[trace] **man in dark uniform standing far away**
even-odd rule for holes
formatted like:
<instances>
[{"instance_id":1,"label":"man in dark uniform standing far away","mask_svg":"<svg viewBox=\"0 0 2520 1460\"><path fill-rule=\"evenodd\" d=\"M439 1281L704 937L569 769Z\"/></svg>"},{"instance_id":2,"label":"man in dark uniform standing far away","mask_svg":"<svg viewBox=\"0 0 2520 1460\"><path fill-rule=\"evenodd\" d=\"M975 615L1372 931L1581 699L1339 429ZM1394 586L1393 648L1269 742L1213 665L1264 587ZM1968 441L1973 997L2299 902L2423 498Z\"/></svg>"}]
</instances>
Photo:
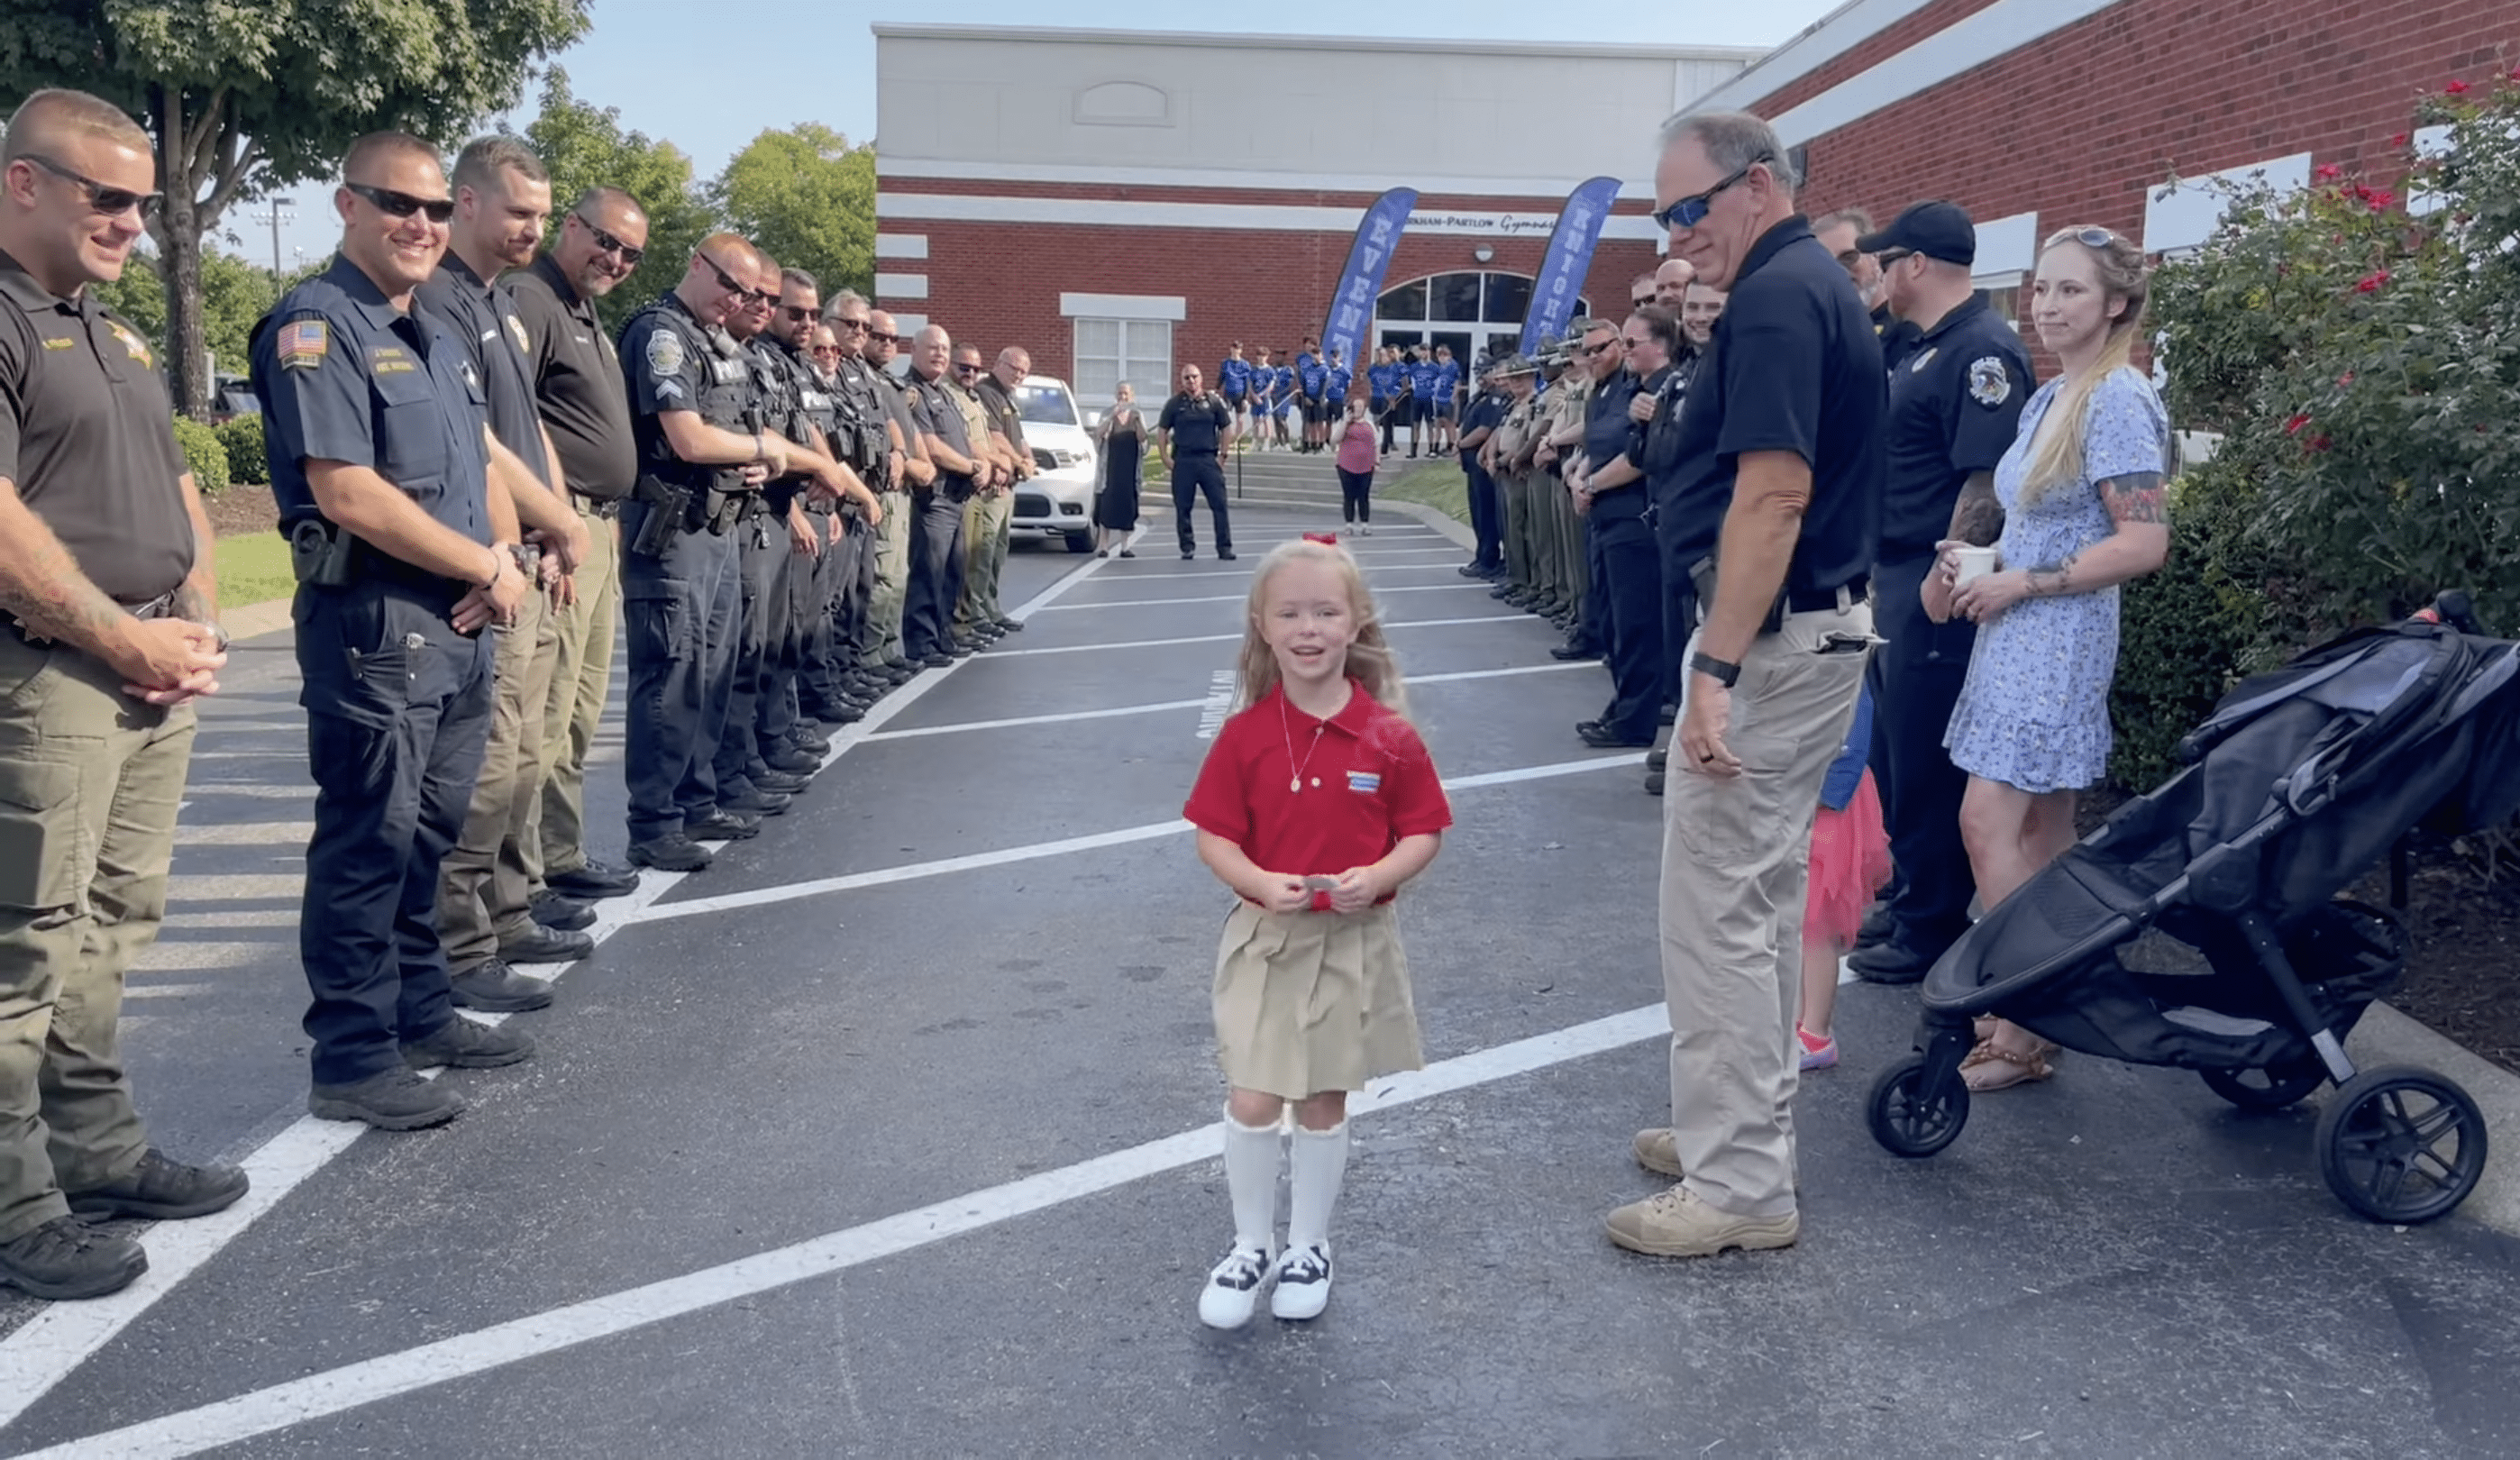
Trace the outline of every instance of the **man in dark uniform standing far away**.
<instances>
[{"instance_id":1,"label":"man in dark uniform standing far away","mask_svg":"<svg viewBox=\"0 0 2520 1460\"><path fill-rule=\"evenodd\" d=\"M1853 972L1874 983L1915 983L1966 927L1974 885L1958 819L1968 776L1953 765L1942 741L1972 654L1975 626L1963 618L1936 626L1924 612L1918 592L1946 536L1992 546L2004 516L1994 493L1994 469L2012 443L2033 382L2029 356L2021 338L1971 286L1976 238L1969 214L1948 201L1923 201L1906 208L1889 227L1858 243L1880 261L1886 299L1913 336L1906 361L1889 369L1888 472L1874 599L1885 645L1875 653L1868 675L1875 701L1869 753L1901 883L1889 901L1889 935L1849 959Z\"/></svg>"},{"instance_id":2,"label":"man in dark uniform standing far away","mask_svg":"<svg viewBox=\"0 0 2520 1460\"><path fill-rule=\"evenodd\" d=\"M148 1265L137 1241L88 1227L82 1217L186 1218L227 1208L248 1189L242 1171L178 1165L151 1147L121 1064L117 1032L125 970L154 940L163 915L177 817L195 733L194 697L215 691L226 640L217 626L209 526L170 429L170 405L142 336L96 302L86 287L120 278L157 200L152 141L128 115L88 94L46 89L20 106L0 146L0 681L18 687L0 706L0 1284L47 1301L102 1296L129 1285Z\"/></svg>"},{"instance_id":3,"label":"man in dark uniform standing far away","mask_svg":"<svg viewBox=\"0 0 2520 1460\"><path fill-rule=\"evenodd\" d=\"M1192 521L1195 495L1203 493L1211 513L1218 559L1234 560L1225 483L1218 453L1233 442L1236 434L1231 413L1219 397L1204 390L1202 373L1194 364L1181 369L1181 390L1167 401L1157 422L1156 441L1171 480L1181 556L1186 562L1195 557L1195 539Z\"/></svg>"},{"instance_id":4,"label":"man in dark uniform standing far away","mask_svg":"<svg viewBox=\"0 0 2520 1460\"><path fill-rule=\"evenodd\" d=\"M335 200L345 230L333 266L286 294L253 336L252 381L266 426L273 489L299 580L293 614L316 798L298 940L310 986L311 1113L399 1130L437 1125L463 1112L461 1096L416 1073L434 1066L491 1067L528 1058L530 1039L457 1016L435 912L441 861L459 832L479 768L492 713L493 645L481 631L514 618L530 586L516 556L518 526L504 492L492 489L484 395L462 339L413 298L445 252L454 204L435 149L404 133L372 133L350 147Z\"/></svg>"}]
</instances>

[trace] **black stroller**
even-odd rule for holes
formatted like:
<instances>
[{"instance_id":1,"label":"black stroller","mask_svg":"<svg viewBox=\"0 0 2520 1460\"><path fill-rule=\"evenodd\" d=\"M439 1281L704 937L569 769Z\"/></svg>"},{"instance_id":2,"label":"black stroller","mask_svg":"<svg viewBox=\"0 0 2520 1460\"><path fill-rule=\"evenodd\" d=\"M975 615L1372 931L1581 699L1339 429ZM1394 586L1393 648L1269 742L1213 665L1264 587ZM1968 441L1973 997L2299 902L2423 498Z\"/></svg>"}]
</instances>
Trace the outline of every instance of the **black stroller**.
<instances>
[{"instance_id":1,"label":"black stroller","mask_svg":"<svg viewBox=\"0 0 2520 1460\"><path fill-rule=\"evenodd\" d=\"M2484 637L2461 595L2446 595L2433 612L2393 628L2359 631L2237 687L2179 748L2189 769L2123 809L1972 927L1924 979L1919 1051L1884 1072L1869 1092L1868 1125L1885 1149L1912 1158L1935 1154L1960 1133L1971 1098L1958 1067L1973 1043L1972 1017L1996 1013L2068 1048L2126 1062L2194 1068L2217 1093L2244 1109L2280 1110L2333 1079L2340 1087L2318 1119L2314 1141L2322 1176L2345 1205L2375 1220L2413 1224L2450 1213L2483 1174L2488 1139L2480 1108L2456 1083L2414 1066L2356 1072L2341 1043L2368 1004L2395 985L2408 947L2395 916L2334 896L2368 870L2418 824L2448 831L2500 824L2520 801L2520 645ZM2152 927L2198 952L2209 971L2167 973L2130 969L2121 952Z\"/></svg>"}]
</instances>

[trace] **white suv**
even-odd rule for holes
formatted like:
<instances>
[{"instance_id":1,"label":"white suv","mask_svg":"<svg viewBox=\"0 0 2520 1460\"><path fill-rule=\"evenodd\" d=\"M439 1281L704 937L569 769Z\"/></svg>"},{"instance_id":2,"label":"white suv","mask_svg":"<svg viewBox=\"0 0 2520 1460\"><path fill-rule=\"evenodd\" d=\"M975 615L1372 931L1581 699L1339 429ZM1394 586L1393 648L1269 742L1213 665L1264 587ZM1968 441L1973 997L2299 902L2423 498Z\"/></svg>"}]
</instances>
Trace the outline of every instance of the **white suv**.
<instances>
[{"instance_id":1,"label":"white suv","mask_svg":"<svg viewBox=\"0 0 2520 1460\"><path fill-rule=\"evenodd\" d=\"M1069 552L1081 553L1093 549L1092 504L1099 481L1099 457L1066 382L1055 377L1028 375L1012 393L1039 474L1015 486L1011 526L1063 536Z\"/></svg>"}]
</instances>

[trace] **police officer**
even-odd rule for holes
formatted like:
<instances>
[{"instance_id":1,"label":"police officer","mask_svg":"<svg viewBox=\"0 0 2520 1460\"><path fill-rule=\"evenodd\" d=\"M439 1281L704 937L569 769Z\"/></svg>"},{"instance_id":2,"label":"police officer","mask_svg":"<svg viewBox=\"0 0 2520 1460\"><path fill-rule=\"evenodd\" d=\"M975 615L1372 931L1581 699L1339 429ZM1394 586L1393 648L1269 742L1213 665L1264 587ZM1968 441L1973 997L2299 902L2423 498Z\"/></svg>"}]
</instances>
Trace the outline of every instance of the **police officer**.
<instances>
[{"instance_id":1,"label":"police officer","mask_svg":"<svg viewBox=\"0 0 2520 1460\"><path fill-rule=\"evenodd\" d=\"M485 746L493 705L493 644L480 631L513 620L533 587L520 563L515 510L493 474L482 385L462 334L414 299L445 251L454 205L434 149L404 133L363 136L349 149L334 202L345 228L336 262L281 300L253 336L251 376L265 424L274 494L299 577L295 642L316 799L298 940L313 997L310 1013L313 1115L403 1130L444 1123L465 1109L454 1090L417 1076L428 1066L486 1067L518 1062L533 1052L526 1035L456 1017L435 920L441 860L461 830Z\"/></svg>"},{"instance_id":2,"label":"police officer","mask_svg":"<svg viewBox=\"0 0 2520 1460\"><path fill-rule=\"evenodd\" d=\"M926 455L936 470L932 485L920 496L913 527L903 636L911 659L935 669L951 665L958 647L951 625L967 564L964 551L965 508L990 472L983 442L971 439L968 421L945 382L952 355L952 337L941 325L922 327L916 340L914 361L902 385Z\"/></svg>"},{"instance_id":3,"label":"police officer","mask_svg":"<svg viewBox=\"0 0 2520 1460\"><path fill-rule=\"evenodd\" d=\"M1209 506L1219 560L1235 559L1219 452L1236 438L1231 417L1220 397L1204 390L1201 372L1193 365L1182 368L1179 391L1165 403L1155 433L1159 454L1170 475L1181 556L1186 562L1196 556L1192 518L1194 495L1203 493Z\"/></svg>"},{"instance_id":4,"label":"police officer","mask_svg":"<svg viewBox=\"0 0 2520 1460\"><path fill-rule=\"evenodd\" d=\"M1505 418L1509 401L1504 390L1500 374L1506 362L1503 358L1491 361L1479 379L1480 389L1462 417L1462 464L1465 474L1468 504L1474 535L1473 559L1458 569L1462 576L1492 581L1503 574L1506 512L1502 485L1491 468L1486 448Z\"/></svg>"},{"instance_id":5,"label":"police officer","mask_svg":"<svg viewBox=\"0 0 2520 1460\"><path fill-rule=\"evenodd\" d=\"M1915 203L1859 246L1879 258L1887 300L1914 335L1905 362L1889 370L1888 471L1875 596L1885 646L1875 654L1868 676L1874 699L1870 755L1901 882L1890 899L1888 936L1849 959L1857 975L1879 983L1917 981L1966 926L1974 885L1958 822L1967 775L1952 765L1942 740L1971 657L1975 626L1960 618L1936 626L1923 611L1918 592L1945 537L1991 545L2000 535L2002 514L1994 495L1993 470L2012 444L2033 378L2026 346L1970 284L1976 243L1971 217L1955 203L1937 200Z\"/></svg>"},{"instance_id":6,"label":"police officer","mask_svg":"<svg viewBox=\"0 0 2520 1460\"><path fill-rule=\"evenodd\" d=\"M791 268L778 272L766 328L745 341L765 381L773 380L782 405L772 423L803 450L790 456L790 475L765 485L765 503L775 562L764 616L769 619L751 724L755 751L746 773L765 797L801 793L828 751L830 739L803 715L796 689L809 647L817 652L831 631L832 575L850 536L835 500L813 468L815 458L831 459L832 430L837 425L836 409L806 349L821 313L819 282L807 271ZM875 500L863 486L849 506L861 511ZM853 467L843 482L855 484Z\"/></svg>"},{"instance_id":7,"label":"police officer","mask_svg":"<svg viewBox=\"0 0 2520 1460\"><path fill-rule=\"evenodd\" d=\"M1613 698L1601 718L1577 726L1579 737L1595 748L1643 747L1653 742L1664 698L1661 582L1635 435L1640 398L1648 407L1661 391L1680 338L1677 318L1649 304L1632 315L1619 333L1622 369L1601 380L1588 407L1582 461L1569 482L1586 526L1589 576L1600 610L1601 630L1614 686Z\"/></svg>"},{"instance_id":8,"label":"police officer","mask_svg":"<svg viewBox=\"0 0 2520 1460\"><path fill-rule=\"evenodd\" d=\"M1704 358L1727 295L1694 279L1694 270L1683 260L1669 260L1657 273L1658 297L1676 292L1684 344L1665 380L1641 442L1631 443L1643 453L1637 460L1646 472L1662 584L1666 719L1675 716L1685 687L1687 642L1696 623L1696 606L1683 515L1673 502L1682 482L1678 428L1688 392ZM1650 794L1663 794L1667 768L1667 745L1648 753L1644 789Z\"/></svg>"},{"instance_id":9,"label":"police officer","mask_svg":"<svg viewBox=\"0 0 2520 1460\"><path fill-rule=\"evenodd\" d=\"M736 310L760 298L758 252L741 236L721 233L697 245L681 282L631 318L620 345L642 472L623 513L625 625L630 676L625 731L630 857L634 864L683 872L707 867L713 856L700 842L743 839L758 833L758 818L719 807L715 761L728 722L741 622L741 567L734 528L742 504L785 467L785 442L774 438L758 420L753 372L742 346L723 327Z\"/></svg>"},{"instance_id":10,"label":"police officer","mask_svg":"<svg viewBox=\"0 0 2520 1460\"><path fill-rule=\"evenodd\" d=\"M1506 399L1505 413L1483 453L1499 485L1504 514L1503 574L1490 595L1521 607L1534 588L1533 529L1529 480L1536 435L1538 364L1518 354L1509 356L1498 369Z\"/></svg>"},{"instance_id":11,"label":"police officer","mask_svg":"<svg viewBox=\"0 0 2520 1460\"><path fill-rule=\"evenodd\" d=\"M588 855L584 837L584 774L609 691L612 650L620 623L620 511L638 477L638 459L620 362L598 305L643 259L650 222L635 199L618 189L597 186L574 200L548 251L505 281L528 342L529 368L541 421L561 463L561 478L588 538L569 600L554 605L558 642L544 723L546 773L528 844L539 853L541 882L550 894L579 902L626 896L638 887L638 870L605 863Z\"/></svg>"},{"instance_id":12,"label":"police officer","mask_svg":"<svg viewBox=\"0 0 2520 1460\"><path fill-rule=\"evenodd\" d=\"M1551 650L1560 660L1596 659L1606 650L1597 618L1599 606L1591 602L1587 539L1565 474L1579 466L1592 397L1601 382L1621 370L1617 329L1605 320L1580 318L1571 322L1565 339L1570 358L1564 374L1551 393L1551 411L1543 417L1547 428L1537 460L1543 472L1539 504L1547 543L1544 563L1543 602L1535 609L1567 634L1566 642Z\"/></svg>"},{"instance_id":13,"label":"police officer","mask_svg":"<svg viewBox=\"0 0 2520 1460\"><path fill-rule=\"evenodd\" d=\"M133 1104L116 1039L125 970L153 942L163 914L176 821L195 732L194 697L213 692L226 652L217 620L208 523L168 425L171 411L151 351L135 329L98 304L87 286L120 278L156 202L152 141L128 115L87 93L43 89L20 105L0 145L0 679L17 688L0 704L0 1284L47 1301L100 1296L128 1285L148 1264L136 1240L84 1225L80 1217L191 1217L228 1207L248 1189L243 1172L180 1165L156 1152Z\"/></svg>"},{"instance_id":14,"label":"police officer","mask_svg":"<svg viewBox=\"0 0 2520 1460\"><path fill-rule=\"evenodd\" d=\"M593 951L593 939L583 931L543 927L532 916L533 872L522 848L542 788L544 722L559 652L559 636L550 597L540 591L525 596L513 621L493 628L495 688L491 727L462 832L442 862L437 916L457 1005L501 1013L536 1009L552 1003L550 984L513 974L510 962L571 962ZM528 335L509 294L493 286L502 269L530 261L549 214L549 177L532 152L511 136L492 136L471 143L458 157L453 180L458 207L436 274L416 291L420 306L451 326L485 395L494 462L528 540L520 549L523 568L564 597L572 589L558 577L584 559L589 534L556 486L557 461L542 427L528 372ZM546 903L544 912L584 927L592 909Z\"/></svg>"},{"instance_id":15,"label":"police officer","mask_svg":"<svg viewBox=\"0 0 2520 1460\"><path fill-rule=\"evenodd\" d=\"M1039 465L1025 437L1016 393L1032 368L1029 354L1021 345L1002 348L990 369L967 376L958 372L958 382L968 384L985 414L992 434L1003 447L1012 477L995 496L980 499L988 504L980 523L984 538L972 546L970 571L967 584L968 619L973 633L992 639L1022 630L1022 623L1005 614L1000 597L1000 586L1011 538L1013 484L1036 477Z\"/></svg>"},{"instance_id":16,"label":"police officer","mask_svg":"<svg viewBox=\"0 0 2520 1460\"><path fill-rule=\"evenodd\" d=\"M960 415L981 470L975 474L975 490L964 509L962 590L955 602L952 624L953 653L969 654L1003 637L1004 631L985 619L974 597L973 579L986 568L987 548L997 525L1010 513L1014 456L999 425L978 397L975 386L983 372L979 349L971 344L957 345L953 362L941 383L945 398Z\"/></svg>"},{"instance_id":17,"label":"police officer","mask_svg":"<svg viewBox=\"0 0 2520 1460\"><path fill-rule=\"evenodd\" d=\"M908 592L914 573L914 525L923 518L923 509L941 472L926 448L915 407L919 388L909 372L896 376L888 368L908 344L890 314L871 309L861 356L871 378L879 385L889 420L889 437L899 470L893 476L893 502L887 505L887 528L879 540L877 583L870 612L877 648L876 665L898 684L928 666L907 654L905 628Z\"/></svg>"},{"instance_id":18,"label":"police officer","mask_svg":"<svg viewBox=\"0 0 2520 1460\"><path fill-rule=\"evenodd\" d=\"M864 535L865 560L859 568L857 622L848 651L834 663L843 684L868 704L918 672L904 661L896 665L901 594L906 584L911 462L901 415L904 408L899 390L876 361L891 357L891 344L877 340L870 302L853 290L842 289L826 313L836 350L836 397L843 412L857 420L870 463L859 471L881 501L883 515Z\"/></svg>"},{"instance_id":19,"label":"police officer","mask_svg":"<svg viewBox=\"0 0 2520 1460\"><path fill-rule=\"evenodd\" d=\"M1899 317L1886 296L1882 262L1862 246L1861 239L1876 234L1872 215L1862 208L1847 208L1820 217L1813 225L1815 237L1829 250L1854 283L1868 313L1874 331L1882 345L1886 368L1893 369L1904 363L1916 347L1917 328Z\"/></svg>"}]
</instances>

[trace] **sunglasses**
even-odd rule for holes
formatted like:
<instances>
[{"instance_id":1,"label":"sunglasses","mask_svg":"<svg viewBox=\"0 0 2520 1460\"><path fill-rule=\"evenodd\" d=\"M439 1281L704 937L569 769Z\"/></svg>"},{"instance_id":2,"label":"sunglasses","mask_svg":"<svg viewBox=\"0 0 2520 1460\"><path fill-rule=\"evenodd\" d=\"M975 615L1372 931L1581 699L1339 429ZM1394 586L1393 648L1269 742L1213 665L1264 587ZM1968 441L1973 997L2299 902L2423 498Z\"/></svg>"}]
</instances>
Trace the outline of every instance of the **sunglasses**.
<instances>
[{"instance_id":1,"label":"sunglasses","mask_svg":"<svg viewBox=\"0 0 2520 1460\"><path fill-rule=\"evenodd\" d=\"M817 311L810 307L781 305L780 312L788 322L800 324L810 322L816 318Z\"/></svg>"},{"instance_id":2,"label":"sunglasses","mask_svg":"<svg viewBox=\"0 0 2520 1460\"><path fill-rule=\"evenodd\" d=\"M816 358L828 356L836 358L840 353L838 346L817 345L808 352Z\"/></svg>"},{"instance_id":3,"label":"sunglasses","mask_svg":"<svg viewBox=\"0 0 2520 1460\"><path fill-rule=\"evenodd\" d=\"M2106 248L2116 242L2116 235L2107 229L2095 226L2088 226L2073 232L2070 236L2074 241L2088 247L2095 249Z\"/></svg>"},{"instance_id":4,"label":"sunglasses","mask_svg":"<svg viewBox=\"0 0 2520 1460\"><path fill-rule=\"evenodd\" d=\"M1598 345L1580 344L1576 347L1576 352L1589 357L1607 353L1619 347L1621 341L1614 339Z\"/></svg>"},{"instance_id":5,"label":"sunglasses","mask_svg":"<svg viewBox=\"0 0 2520 1460\"><path fill-rule=\"evenodd\" d=\"M870 322L864 319L852 319L844 317L835 317L827 321L835 332L872 332Z\"/></svg>"},{"instance_id":6,"label":"sunglasses","mask_svg":"<svg viewBox=\"0 0 2520 1460\"><path fill-rule=\"evenodd\" d=\"M1914 249L1894 247L1882 251L1875 256L1877 264L1885 270L1916 254Z\"/></svg>"},{"instance_id":7,"label":"sunglasses","mask_svg":"<svg viewBox=\"0 0 2520 1460\"><path fill-rule=\"evenodd\" d=\"M957 374L976 374L981 371L982 367L978 362L958 362L952 367Z\"/></svg>"},{"instance_id":8,"label":"sunglasses","mask_svg":"<svg viewBox=\"0 0 2520 1460\"><path fill-rule=\"evenodd\" d=\"M424 214L431 224L445 224L451 219L456 206L453 199L425 199L395 191L359 183L345 181L342 186L389 216L406 220L417 213Z\"/></svg>"},{"instance_id":9,"label":"sunglasses","mask_svg":"<svg viewBox=\"0 0 2520 1460\"><path fill-rule=\"evenodd\" d=\"M73 183L83 191L90 208L99 215L110 217L117 216L136 207L144 221L154 216L162 199L162 194L155 191L145 193L108 187L40 155L27 153L21 155L61 179Z\"/></svg>"},{"instance_id":10,"label":"sunglasses","mask_svg":"<svg viewBox=\"0 0 2520 1460\"><path fill-rule=\"evenodd\" d=\"M741 284L713 259L704 253L696 255L709 265L720 288L735 296L740 305L766 302L775 296L771 291L748 288Z\"/></svg>"},{"instance_id":11,"label":"sunglasses","mask_svg":"<svg viewBox=\"0 0 2520 1460\"><path fill-rule=\"evenodd\" d=\"M1764 155L1752 159L1702 193L1681 199L1649 215L1656 225L1666 230L1674 228L1693 228L1706 217L1716 197L1740 182L1752 168L1772 160Z\"/></svg>"},{"instance_id":12,"label":"sunglasses","mask_svg":"<svg viewBox=\"0 0 2520 1460\"><path fill-rule=\"evenodd\" d=\"M618 256L625 267L636 268L645 257L645 248L630 245L586 218L584 215L571 213L573 217L586 229L600 251L609 252Z\"/></svg>"},{"instance_id":13,"label":"sunglasses","mask_svg":"<svg viewBox=\"0 0 2520 1460\"><path fill-rule=\"evenodd\" d=\"M1631 297L1633 307L1640 309L1649 306L1656 302L1654 295L1647 294Z\"/></svg>"},{"instance_id":14,"label":"sunglasses","mask_svg":"<svg viewBox=\"0 0 2520 1460\"><path fill-rule=\"evenodd\" d=\"M896 333L877 332L868 327L867 331L869 342L897 346L906 342L906 337Z\"/></svg>"}]
</instances>

